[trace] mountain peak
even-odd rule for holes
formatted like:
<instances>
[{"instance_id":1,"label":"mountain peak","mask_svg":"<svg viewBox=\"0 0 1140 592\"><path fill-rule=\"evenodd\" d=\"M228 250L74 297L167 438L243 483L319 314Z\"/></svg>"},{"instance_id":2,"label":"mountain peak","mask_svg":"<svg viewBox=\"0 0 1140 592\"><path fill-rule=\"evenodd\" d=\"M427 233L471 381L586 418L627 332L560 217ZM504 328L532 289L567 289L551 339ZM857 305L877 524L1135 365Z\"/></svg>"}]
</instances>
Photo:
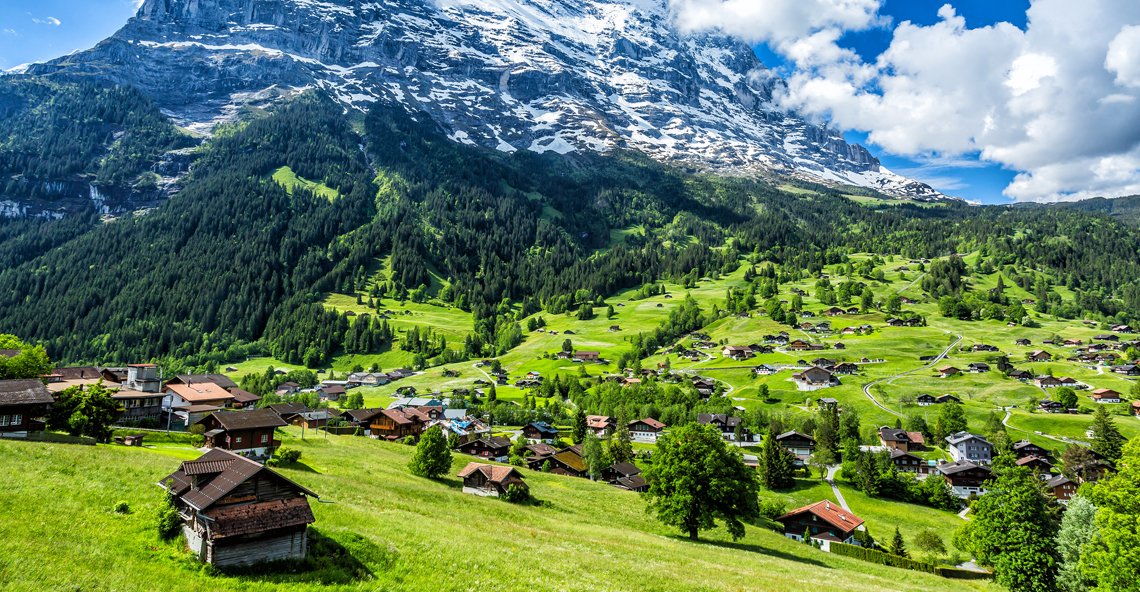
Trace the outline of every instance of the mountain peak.
<instances>
[{"instance_id":1,"label":"mountain peak","mask_svg":"<svg viewBox=\"0 0 1140 592\"><path fill-rule=\"evenodd\" d=\"M363 109L380 100L399 104L412 112L427 112L457 141L512 152L523 148L538 152L608 151L621 148L639 149L659 160L726 174L778 174L871 187L894 196L925 199L945 197L923 184L889 173L863 146L848 144L837 131L771 106L772 91L784 81L767 69L748 45L718 32L684 36L673 27L664 0L389 0L385 2L293 0L147 0L123 29L91 50L30 68L30 73L81 72L132 84L150 93L179 124L206 133L214 124L235 118L242 105L269 101L300 89L319 87L348 108Z\"/></svg>"}]
</instances>

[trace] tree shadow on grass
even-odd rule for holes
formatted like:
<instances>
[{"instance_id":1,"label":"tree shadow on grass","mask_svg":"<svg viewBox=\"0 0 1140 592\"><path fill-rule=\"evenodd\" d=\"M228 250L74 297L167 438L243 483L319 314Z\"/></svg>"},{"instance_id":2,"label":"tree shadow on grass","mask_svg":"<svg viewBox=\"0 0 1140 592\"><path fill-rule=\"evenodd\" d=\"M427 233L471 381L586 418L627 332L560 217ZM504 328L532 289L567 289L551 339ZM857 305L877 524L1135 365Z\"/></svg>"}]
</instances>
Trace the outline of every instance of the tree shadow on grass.
<instances>
[{"instance_id":1,"label":"tree shadow on grass","mask_svg":"<svg viewBox=\"0 0 1140 592\"><path fill-rule=\"evenodd\" d=\"M697 542L723 548L756 553L774 557L788 561L807 564L824 568L830 568L831 566L817 560L799 556L756 544L740 543L724 541L716 541L701 539ZM674 539L683 541L694 542L686 537L675 536Z\"/></svg>"}]
</instances>

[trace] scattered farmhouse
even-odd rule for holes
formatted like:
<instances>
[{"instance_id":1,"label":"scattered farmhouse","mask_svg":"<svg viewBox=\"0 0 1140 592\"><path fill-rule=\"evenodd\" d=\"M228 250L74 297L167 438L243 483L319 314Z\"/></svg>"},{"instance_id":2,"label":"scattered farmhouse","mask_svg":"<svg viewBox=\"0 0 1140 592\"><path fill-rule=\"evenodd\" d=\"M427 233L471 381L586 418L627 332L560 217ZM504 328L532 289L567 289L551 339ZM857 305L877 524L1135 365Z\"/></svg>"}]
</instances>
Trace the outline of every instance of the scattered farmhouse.
<instances>
[{"instance_id":1,"label":"scattered farmhouse","mask_svg":"<svg viewBox=\"0 0 1140 592\"><path fill-rule=\"evenodd\" d=\"M805 535L820 543L823 550L830 553L830 543L835 542L853 545L859 545L854 536L856 531L864 530L863 520L837 505L833 505L826 500L794 510L775 519L782 524L785 537L802 542Z\"/></svg>"},{"instance_id":2,"label":"scattered farmhouse","mask_svg":"<svg viewBox=\"0 0 1140 592\"><path fill-rule=\"evenodd\" d=\"M44 422L32 418L43 416L47 406L54 402L52 395L40 380L0 380L0 438L6 437L25 438L31 433L42 432L45 428Z\"/></svg>"},{"instance_id":3,"label":"scattered farmhouse","mask_svg":"<svg viewBox=\"0 0 1140 592\"><path fill-rule=\"evenodd\" d=\"M469 462L458 474L459 478L463 479L463 492L476 495L497 497L506 493L509 487L514 486L527 489L523 476L516 468L509 466L500 466Z\"/></svg>"},{"instance_id":4,"label":"scattered farmhouse","mask_svg":"<svg viewBox=\"0 0 1140 592\"><path fill-rule=\"evenodd\" d=\"M175 506L183 522L182 529L189 548L204 562L224 567L278 560L300 560L307 555L307 527L315 520L306 496L317 498L317 494L254 461L217 447L197 459L183 462L177 471L158 482L174 499Z\"/></svg>"}]
</instances>

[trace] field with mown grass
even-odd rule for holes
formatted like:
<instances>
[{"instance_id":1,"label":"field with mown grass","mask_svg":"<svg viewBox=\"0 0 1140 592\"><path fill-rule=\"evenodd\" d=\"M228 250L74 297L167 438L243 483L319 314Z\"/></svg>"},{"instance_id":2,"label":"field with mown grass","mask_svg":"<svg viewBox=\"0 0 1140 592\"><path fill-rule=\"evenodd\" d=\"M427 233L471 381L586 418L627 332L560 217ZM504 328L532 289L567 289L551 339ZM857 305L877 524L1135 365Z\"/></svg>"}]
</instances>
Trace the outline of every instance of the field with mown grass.
<instances>
[{"instance_id":1,"label":"field with mown grass","mask_svg":"<svg viewBox=\"0 0 1140 592\"><path fill-rule=\"evenodd\" d=\"M80 446L0 441L0 470L12 477L0 491L0 589L18 591L67 590L167 591L450 590L743 590L782 591L809 588L822 591L938 591L997 590L991 583L954 581L834 556L793 542L769 530L749 526L745 538L733 543L722 528L704 534L700 542L690 542L645 514L639 496L586 480L525 472L531 490L543 506L514 506L497 500L462 494L460 481L452 477L437 482L411 476L405 468L413 448L348 436L287 441L304 452L300 463L280 471L335 504L313 503L319 571L239 576L216 575L187 556L179 544L158 542L150 519L160 490L152 483L175 469L180 460L161 451L111 446ZM111 510L118 501L128 502L132 513L120 516ZM457 456L452 475L466 462ZM803 496L816 502L814 489Z\"/></svg>"}]
</instances>

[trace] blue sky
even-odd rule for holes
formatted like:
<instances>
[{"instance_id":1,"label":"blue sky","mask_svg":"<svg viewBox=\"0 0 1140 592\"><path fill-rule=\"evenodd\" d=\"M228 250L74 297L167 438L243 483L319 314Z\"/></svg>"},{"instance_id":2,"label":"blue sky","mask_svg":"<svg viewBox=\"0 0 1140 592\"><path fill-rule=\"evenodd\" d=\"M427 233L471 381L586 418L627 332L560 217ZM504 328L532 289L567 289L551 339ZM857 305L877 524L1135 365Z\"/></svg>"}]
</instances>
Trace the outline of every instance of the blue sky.
<instances>
[{"instance_id":1,"label":"blue sky","mask_svg":"<svg viewBox=\"0 0 1140 592\"><path fill-rule=\"evenodd\" d=\"M1 0L0 5L0 70L6 70L25 63L43 61L68 54L77 49L87 49L114 33L138 10L132 0Z\"/></svg>"},{"instance_id":2,"label":"blue sky","mask_svg":"<svg viewBox=\"0 0 1140 592\"><path fill-rule=\"evenodd\" d=\"M976 154L950 159L935 158L921 161L903 156L895 156L868 142L866 133L845 131L845 138L850 143L858 143L868 147L879 157L882 164L892 171L927 183L946 194L988 204L1002 204L1012 202L1001 193L1018 173L995 164L980 161ZM1006 21L1024 30L1027 19L1028 0L885 0L879 13L891 17L891 26L858 32L847 32L841 39L838 45L855 51L867 62L871 62L889 46L895 26L904 21L925 26L933 25L940 20L937 13L942 6L949 3L965 18L969 27L976 28ZM755 46L755 51L765 64L784 74L789 73L792 66L764 44Z\"/></svg>"}]
</instances>

